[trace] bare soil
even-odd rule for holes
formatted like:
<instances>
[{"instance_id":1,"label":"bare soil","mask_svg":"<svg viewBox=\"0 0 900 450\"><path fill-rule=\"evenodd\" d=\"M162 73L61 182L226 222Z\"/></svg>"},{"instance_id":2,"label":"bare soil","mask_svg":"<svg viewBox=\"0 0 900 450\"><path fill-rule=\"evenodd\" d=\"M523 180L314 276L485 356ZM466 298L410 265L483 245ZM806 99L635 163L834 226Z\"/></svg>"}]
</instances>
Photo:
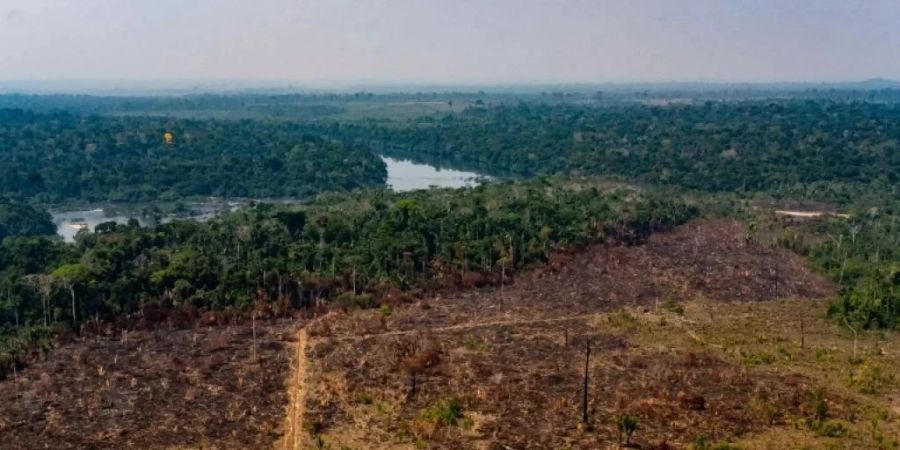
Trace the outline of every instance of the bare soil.
<instances>
[{"instance_id":1,"label":"bare soil","mask_svg":"<svg viewBox=\"0 0 900 450\"><path fill-rule=\"evenodd\" d=\"M667 301L704 298L720 301L766 301L781 298L823 298L832 295L836 288L833 282L809 269L802 258L786 250L770 248L752 240L748 241L745 225L733 220L707 220L688 223L670 232L653 234L644 244L631 246L596 244L577 254L556 255L548 266L527 272L510 280L511 286L474 289L456 294L439 296L418 303L419 308L403 308L385 318L370 319L363 316L327 323L329 331L336 334L378 333L387 330L419 330L470 322L474 320L533 319L559 318L613 310L625 306L655 308Z\"/></svg>"},{"instance_id":2,"label":"bare soil","mask_svg":"<svg viewBox=\"0 0 900 450\"><path fill-rule=\"evenodd\" d=\"M280 435L287 397L284 386L290 370L290 343L299 324L288 322L257 322L255 342L251 325L176 330L134 331L115 338L95 338L57 348L46 360L34 363L13 379L0 384L0 448L19 449L152 448L267 448Z\"/></svg>"},{"instance_id":3,"label":"bare soil","mask_svg":"<svg viewBox=\"0 0 900 450\"><path fill-rule=\"evenodd\" d=\"M364 311L326 316L310 325L308 412L303 419L311 433L333 448L387 448L508 449L607 448L620 443L615 420L625 414L639 419L640 431L629 444L644 448L685 447L702 435L711 442L733 440L792 420L814 417L815 402L823 395L811 379L803 375L775 373L755 367L751 357L741 359L688 346L646 345L635 328L646 319L679 309L685 300L699 298L714 302L741 303L767 301L783 297L820 299L835 293L831 282L807 269L797 256L752 242L740 222L724 221L696 221L668 233L660 233L638 246L594 246L579 254L557 256L551 266L517 277L512 285L438 297L388 311ZM588 420L584 423L581 410L586 344L590 339L593 355L588 369L589 389ZM453 400L462 411L455 424L435 419L434 409ZM830 397L832 417L847 415L852 402Z\"/></svg>"},{"instance_id":4,"label":"bare soil","mask_svg":"<svg viewBox=\"0 0 900 450\"><path fill-rule=\"evenodd\" d=\"M626 413L639 419L639 430L631 444L643 447L685 447L701 434L713 440L739 439L809 418L822 383L812 373L768 370L771 360L763 350L740 347L740 352L697 344L707 337L676 311L699 298L714 305L765 304L782 297L820 299L833 294L834 285L806 268L798 256L750 241L741 223L723 220L693 222L634 246L596 245L576 254L556 254L550 264L510 279L502 286L442 295L377 311L333 312L310 323L300 346L299 321L258 322L255 341L249 325L132 332L120 338L99 338L67 345L0 386L0 448L302 448L316 442L333 449L464 448L505 449L606 448L618 442L614 419ZM593 345L589 369L589 420L584 424L580 407L587 340ZM855 403L845 395L828 395L832 418L852 417ZM459 406L460 414L441 421L440 404Z\"/></svg>"}]
</instances>

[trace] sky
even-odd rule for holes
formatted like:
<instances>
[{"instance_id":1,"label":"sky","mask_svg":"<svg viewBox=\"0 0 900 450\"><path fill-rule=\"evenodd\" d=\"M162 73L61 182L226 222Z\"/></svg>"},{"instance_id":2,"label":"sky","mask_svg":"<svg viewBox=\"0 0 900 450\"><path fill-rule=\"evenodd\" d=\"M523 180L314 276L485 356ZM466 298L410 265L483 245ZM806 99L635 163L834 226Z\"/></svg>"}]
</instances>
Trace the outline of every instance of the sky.
<instances>
[{"instance_id":1,"label":"sky","mask_svg":"<svg viewBox=\"0 0 900 450\"><path fill-rule=\"evenodd\" d=\"M878 77L900 79L900 0L616 0L18 0L0 0L0 80L266 80L302 83L568 83L682 81L760 82L769 81L852 81Z\"/></svg>"}]
</instances>

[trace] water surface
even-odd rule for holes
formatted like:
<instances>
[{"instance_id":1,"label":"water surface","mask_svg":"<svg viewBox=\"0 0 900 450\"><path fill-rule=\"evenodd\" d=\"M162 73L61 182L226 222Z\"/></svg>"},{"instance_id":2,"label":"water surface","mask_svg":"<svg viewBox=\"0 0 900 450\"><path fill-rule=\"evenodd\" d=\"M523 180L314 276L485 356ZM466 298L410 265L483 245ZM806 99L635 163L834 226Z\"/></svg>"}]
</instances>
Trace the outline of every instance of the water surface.
<instances>
[{"instance_id":1,"label":"water surface","mask_svg":"<svg viewBox=\"0 0 900 450\"><path fill-rule=\"evenodd\" d=\"M62 208L49 211L57 228L57 234L63 237L66 242L74 242L75 235L83 229L93 232L98 224L109 222L124 224L135 218L141 226L153 226L159 223L166 223L176 219L187 219L205 221L225 211L230 211L240 207L238 202L211 201L205 202L193 202L186 205L183 211L175 213L147 215L147 211L158 205L151 203L129 204L108 204L74 208Z\"/></svg>"},{"instance_id":2,"label":"water surface","mask_svg":"<svg viewBox=\"0 0 900 450\"><path fill-rule=\"evenodd\" d=\"M387 186L396 191L407 191L425 189L432 187L442 187L457 188L479 185L479 179L485 178L478 173L441 168L426 164L417 163L410 161L381 156L387 167Z\"/></svg>"},{"instance_id":3,"label":"water surface","mask_svg":"<svg viewBox=\"0 0 900 450\"><path fill-rule=\"evenodd\" d=\"M171 204L155 203L127 204L107 204L73 208L62 208L50 211L54 223L57 227L57 234L61 236L68 242L74 242L75 235L83 229L93 232L97 225L106 222L125 224L131 219L136 219L141 226L151 226L177 219L207 220L225 211L232 211L249 202L249 198L238 201L226 201L219 199L212 199L208 201L186 203L184 210L176 214L156 215L149 215L145 213L157 207L164 210L171 209ZM387 167L387 186L395 191L408 191L426 189L433 187L452 188L475 186L486 177L474 172L454 170L405 160L381 156ZM262 200L283 203L290 203L298 200L284 199Z\"/></svg>"}]
</instances>

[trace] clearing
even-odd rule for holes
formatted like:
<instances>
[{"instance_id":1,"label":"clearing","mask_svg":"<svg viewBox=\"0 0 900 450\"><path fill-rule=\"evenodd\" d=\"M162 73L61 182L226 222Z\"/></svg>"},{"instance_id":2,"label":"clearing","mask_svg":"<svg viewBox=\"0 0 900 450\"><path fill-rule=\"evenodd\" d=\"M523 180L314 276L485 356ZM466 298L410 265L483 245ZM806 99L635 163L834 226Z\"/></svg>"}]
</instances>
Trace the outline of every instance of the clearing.
<instances>
[{"instance_id":1,"label":"clearing","mask_svg":"<svg viewBox=\"0 0 900 450\"><path fill-rule=\"evenodd\" d=\"M620 441L616 420L626 415L638 421L629 445L641 448L686 448L698 442L736 442L744 448L783 448L788 444L813 448L894 448L899 431L900 397L893 374L900 371L899 339L892 334L863 334L855 341L852 332L824 318L826 306L836 287L808 269L798 256L750 241L742 224L729 220L695 221L634 246L594 245L577 254L556 255L548 266L524 273L502 287L476 289L368 310L327 313L303 327L303 321L258 322L255 340L250 325L136 332L66 345L0 386L0 448L160 448L503 449L614 448ZM587 341L590 345L588 421L582 422L582 392Z\"/></svg>"}]
</instances>

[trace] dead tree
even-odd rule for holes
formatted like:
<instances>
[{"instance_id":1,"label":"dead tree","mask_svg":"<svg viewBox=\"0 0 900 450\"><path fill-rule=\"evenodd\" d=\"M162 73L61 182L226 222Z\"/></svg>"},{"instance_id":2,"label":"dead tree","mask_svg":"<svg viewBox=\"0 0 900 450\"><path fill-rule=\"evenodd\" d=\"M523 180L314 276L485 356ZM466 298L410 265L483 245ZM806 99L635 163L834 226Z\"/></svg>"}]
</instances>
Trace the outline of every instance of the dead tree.
<instances>
[{"instance_id":1,"label":"dead tree","mask_svg":"<svg viewBox=\"0 0 900 450\"><path fill-rule=\"evenodd\" d=\"M853 327L852 327L850 323L845 316L843 319L844 323L853 334L854 338L853 339L853 343L852 358L856 361L857 353L857 349L858 331Z\"/></svg>"},{"instance_id":2,"label":"dead tree","mask_svg":"<svg viewBox=\"0 0 900 450\"><path fill-rule=\"evenodd\" d=\"M774 264L774 297L778 299L779 283L779 267L777 257L777 253L776 251L776 256Z\"/></svg>"},{"instance_id":3,"label":"dead tree","mask_svg":"<svg viewBox=\"0 0 900 450\"><path fill-rule=\"evenodd\" d=\"M11 287L8 285L6 294L7 300L7 304L13 308L14 318L14 322L17 329L19 326L19 319L18 315L19 303L18 301L14 304L12 300Z\"/></svg>"},{"instance_id":4,"label":"dead tree","mask_svg":"<svg viewBox=\"0 0 900 450\"><path fill-rule=\"evenodd\" d=\"M805 329L804 316L802 312L801 311L800 320L800 348L803 349L805 348Z\"/></svg>"},{"instance_id":5,"label":"dead tree","mask_svg":"<svg viewBox=\"0 0 900 450\"><path fill-rule=\"evenodd\" d=\"M409 398L413 398L416 394L418 389L418 379L428 368L438 364L440 359L439 350L436 344L429 339L421 343L418 338L414 342L402 346L400 350L400 369L410 376L410 385Z\"/></svg>"},{"instance_id":6,"label":"dead tree","mask_svg":"<svg viewBox=\"0 0 900 450\"><path fill-rule=\"evenodd\" d=\"M60 283L68 292L70 296L71 304L71 314L73 325L73 329L77 331L78 327L75 286L73 281L63 277L59 277L56 281Z\"/></svg>"},{"instance_id":7,"label":"dead tree","mask_svg":"<svg viewBox=\"0 0 900 450\"><path fill-rule=\"evenodd\" d=\"M256 317L257 313L255 307L251 316L252 326L251 324L252 332L252 358L254 363L258 362L257 350L256 327Z\"/></svg>"},{"instance_id":8,"label":"dead tree","mask_svg":"<svg viewBox=\"0 0 900 450\"><path fill-rule=\"evenodd\" d=\"M55 285L55 277L44 274L35 274L26 276L26 279L30 286L41 296L43 313L43 322L45 327L49 327L50 313L49 308L50 298L53 293Z\"/></svg>"},{"instance_id":9,"label":"dead tree","mask_svg":"<svg viewBox=\"0 0 900 450\"><path fill-rule=\"evenodd\" d=\"M589 370L591 346L591 340L589 337L586 342L586 347L585 366L583 382L582 415L582 421L586 426L589 418L588 411L588 386Z\"/></svg>"}]
</instances>

